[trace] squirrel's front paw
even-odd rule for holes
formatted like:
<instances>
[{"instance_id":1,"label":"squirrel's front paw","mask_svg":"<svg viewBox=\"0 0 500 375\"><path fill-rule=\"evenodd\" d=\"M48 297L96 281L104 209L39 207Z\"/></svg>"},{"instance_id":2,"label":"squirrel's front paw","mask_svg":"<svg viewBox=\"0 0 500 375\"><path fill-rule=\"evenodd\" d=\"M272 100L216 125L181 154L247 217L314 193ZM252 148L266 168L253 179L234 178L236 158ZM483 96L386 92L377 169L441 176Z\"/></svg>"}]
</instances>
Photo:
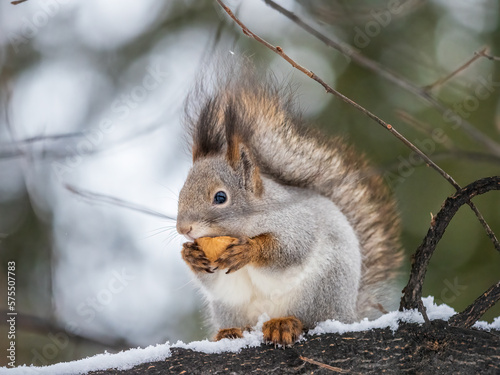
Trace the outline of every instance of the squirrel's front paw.
<instances>
[{"instance_id":1,"label":"squirrel's front paw","mask_svg":"<svg viewBox=\"0 0 500 375\"><path fill-rule=\"evenodd\" d=\"M289 317L272 319L264 323L262 328L264 336L264 342L269 343L279 344L285 346L292 345L297 341L301 334L303 330L303 325L301 321L295 317L291 316Z\"/></svg>"},{"instance_id":2,"label":"squirrel's front paw","mask_svg":"<svg viewBox=\"0 0 500 375\"><path fill-rule=\"evenodd\" d=\"M226 274L236 271L251 262L253 253L253 249L249 238L241 239L237 242L229 245L219 257L215 262L216 269L227 269Z\"/></svg>"},{"instance_id":3,"label":"squirrel's front paw","mask_svg":"<svg viewBox=\"0 0 500 375\"><path fill-rule=\"evenodd\" d=\"M206 256L203 250L194 243L192 242L187 242L183 244L183 248L181 253L183 259L190 267L194 272L200 272L204 271L208 273L212 273L214 272L211 267L211 262Z\"/></svg>"}]
</instances>

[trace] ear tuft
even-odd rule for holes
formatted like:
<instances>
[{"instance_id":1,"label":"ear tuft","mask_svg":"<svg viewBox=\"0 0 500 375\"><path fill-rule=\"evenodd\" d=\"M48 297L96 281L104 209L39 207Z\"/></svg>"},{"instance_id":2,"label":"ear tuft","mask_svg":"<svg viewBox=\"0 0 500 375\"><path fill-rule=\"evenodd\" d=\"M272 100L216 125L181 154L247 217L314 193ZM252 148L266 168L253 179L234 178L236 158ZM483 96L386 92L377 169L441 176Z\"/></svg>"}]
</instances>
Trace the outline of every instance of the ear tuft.
<instances>
[{"instance_id":1,"label":"ear tuft","mask_svg":"<svg viewBox=\"0 0 500 375\"><path fill-rule=\"evenodd\" d=\"M251 125L245 122L245 120L234 101L230 100L226 108L224 120L226 135L226 142L227 146L226 155L226 160L233 170L239 175L242 187L260 196L263 190L259 168L257 166L250 150L245 144L242 130ZM247 136L250 136L250 132L247 132Z\"/></svg>"},{"instance_id":2,"label":"ear tuft","mask_svg":"<svg viewBox=\"0 0 500 375\"><path fill-rule=\"evenodd\" d=\"M226 156L227 161L233 169L236 169L240 161L240 143L242 143L242 140L239 134L238 135L237 128L242 125L240 123L241 119L239 115L237 110L236 105L233 100L229 100L227 107L226 107L224 120L226 141L227 145Z\"/></svg>"},{"instance_id":3,"label":"ear tuft","mask_svg":"<svg viewBox=\"0 0 500 375\"><path fill-rule=\"evenodd\" d=\"M220 101L218 97L212 97L207 100L200 113L199 118L194 128L193 137L193 147L192 151L193 155L193 163L197 160L208 156L217 155L221 153L223 149L224 143L223 135L218 125L219 117L219 103Z\"/></svg>"}]
</instances>

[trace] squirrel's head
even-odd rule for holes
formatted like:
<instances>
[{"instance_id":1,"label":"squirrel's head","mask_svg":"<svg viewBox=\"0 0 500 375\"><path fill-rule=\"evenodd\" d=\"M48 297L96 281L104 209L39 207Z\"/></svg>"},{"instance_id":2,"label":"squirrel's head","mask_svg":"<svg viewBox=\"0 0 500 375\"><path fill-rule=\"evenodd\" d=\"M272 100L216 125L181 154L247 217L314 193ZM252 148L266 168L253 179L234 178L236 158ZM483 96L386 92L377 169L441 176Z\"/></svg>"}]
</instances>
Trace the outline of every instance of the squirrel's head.
<instances>
[{"instance_id":1,"label":"squirrel's head","mask_svg":"<svg viewBox=\"0 0 500 375\"><path fill-rule=\"evenodd\" d=\"M259 170L251 151L244 143L244 133L238 129L249 128L241 123L245 120L235 104L231 102L226 102L222 110L217 99L210 99L202 110L193 130L193 164L186 181L180 193L177 220L177 229L179 233L191 240L201 237L212 237L225 235L237 237L244 234L240 231L242 227L241 221L246 219L251 214L263 192L263 188Z\"/></svg>"}]
</instances>

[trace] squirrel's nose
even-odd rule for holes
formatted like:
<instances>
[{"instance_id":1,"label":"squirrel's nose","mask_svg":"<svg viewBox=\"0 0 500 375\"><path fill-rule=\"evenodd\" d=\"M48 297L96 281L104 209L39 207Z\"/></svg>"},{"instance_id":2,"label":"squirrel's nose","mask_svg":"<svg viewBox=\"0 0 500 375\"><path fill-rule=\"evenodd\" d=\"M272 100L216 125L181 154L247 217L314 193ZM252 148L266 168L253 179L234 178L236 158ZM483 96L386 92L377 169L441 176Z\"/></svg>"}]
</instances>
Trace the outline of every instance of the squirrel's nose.
<instances>
[{"instance_id":1,"label":"squirrel's nose","mask_svg":"<svg viewBox=\"0 0 500 375\"><path fill-rule=\"evenodd\" d=\"M191 240L193 240L193 239L190 235L193 229L191 224L182 224L178 223L177 228L178 233L185 236L187 238Z\"/></svg>"},{"instance_id":2,"label":"squirrel's nose","mask_svg":"<svg viewBox=\"0 0 500 375\"><path fill-rule=\"evenodd\" d=\"M185 235L190 233L192 230L192 226L188 224L182 224L177 226L177 231L178 229L179 234Z\"/></svg>"}]
</instances>

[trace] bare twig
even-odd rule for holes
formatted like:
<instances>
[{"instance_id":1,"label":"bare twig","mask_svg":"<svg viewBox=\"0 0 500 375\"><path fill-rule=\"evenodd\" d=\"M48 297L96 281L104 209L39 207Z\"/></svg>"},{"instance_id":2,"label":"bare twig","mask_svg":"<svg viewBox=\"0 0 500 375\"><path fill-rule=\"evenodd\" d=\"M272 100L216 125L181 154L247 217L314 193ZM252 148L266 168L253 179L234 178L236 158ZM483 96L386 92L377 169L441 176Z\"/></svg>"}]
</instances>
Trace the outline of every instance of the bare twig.
<instances>
[{"instance_id":1,"label":"bare twig","mask_svg":"<svg viewBox=\"0 0 500 375\"><path fill-rule=\"evenodd\" d=\"M404 110L396 110L395 112L398 117L403 121L417 130L425 134L430 137L432 137L435 135L433 133L436 129L425 123L417 119ZM439 143L449 150L456 148L447 136L443 141Z\"/></svg>"},{"instance_id":2,"label":"bare twig","mask_svg":"<svg viewBox=\"0 0 500 375\"><path fill-rule=\"evenodd\" d=\"M490 55L485 52L487 51L480 51L475 53L479 55L482 57L484 57L490 60L495 61L500 61L500 57Z\"/></svg>"},{"instance_id":3,"label":"bare twig","mask_svg":"<svg viewBox=\"0 0 500 375\"><path fill-rule=\"evenodd\" d=\"M321 41L328 46L333 48L345 55L347 58L351 59L359 65L364 67L402 88L416 95L426 101L438 110L443 115L448 114L451 110L429 94L426 90L415 85L396 73L363 55L351 46L346 43L338 41L326 36L305 22L299 17L292 12L275 3L273 0L262 0L268 5L295 23L307 32ZM463 130L468 133L470 137L496 155L500 156L500 145L484 134L463 118L457 115L456 119Z\"/></svg>"},{"instance_id":4,"label":"bare twig","mask_svg":"<svg viewBox=\"0 0 500 375\"><path fill-rule=\"evenodd\" d=\"M50 141L54 141L63 139L80 137L84 135L86 133L82 132L77 132L73 133L67 133L48 135L43 136L43 135L36 136L16 141L15 143L22 146L23 145L39 142Z\"/></svg>"},{"instance_id":5,"label":"bare twig","mask_svg":"<svg viewBox=\"0 0 500 375\"><path fill-rule=\"evenodd\" d=\"M450 158L457 158L470 161L489 163L496 164L500 164L500 157L494 155L478 152L473 152L458 150L452 150L450 151L436 152L432 157L436 160Z\"/></svg>"},{"instance_id":6,"label":"bare twig","mask_svg":"<svg viewBox=\"0 0 500 375\"><path fill-rule=\"evenodd\" d=\"M481 224L486 231L488 236L492 242L496 250L500 252L500 243L491 228L477 208L471 201L467 202L467 203L471 208L475 214Z\"/></svg>"},{"instance_id":7,"label":"bare twig","mask_svg":"<svg viewBox=\"0 0 500 375\"><path fill-rule=\"evenodd\" d=\"M26 0L19 0L15 1L11 1L11 4L16 5L17 5L21 3L28 1Z\"/></svg>"},{"instance_id":8,"label":"bare twig","mask_svg":"<svg viewBox=\"0 0 500 375\"><path fill-rule=\"evenodd\" d=\"M76 133L58 134L43 136L36 136L19 140L15 140L15 139L7 144L0 143L0 159L5 158L12 158L21 156L26 155L22 148L36 143L47 142L51 142L69 139L74 138L80 137L85 133L79 132ZM10 136L13 136L12 131Z\"/></svg>"},{"instance_id":9,"label":"bare twig","mask_svg":"<svg viewBox=\"0 0 500 375\"><path fill-rule=\"evenodd\" d=\"M435 170L453 186L457 191L461 189L461 186L447 173L436 164L425 154L401 134L391 125L386 122L354 101L334 89L314 73L299 64L286 54L280 46L274 46L259 36L250 31L246 25L241 22L225 4L222 0L216 0L225 11L239 26L244 34L254 39L266 47L279 55L295 68L308 76L323 86L327 93L334 95L355 108L376 122L394 135L398 139L423 159L425 163ZM493 243L496 249L500 252L500 243L484 218L472 202L467 202L486 231L488 236ZM265 0L267 3L271 0Z\"/></svg>"},{"instance_id":10,"label":"bare twig","mask_svg":"<svg viewBox=\"0 0 500 375\"><path fill-rule=\"evenodd\" d=\"M479 51L475 52L473 57L471 58L466 62L458 68L446 76L438 80L432 84L425 86L424 89L428 91L440 86L464 70L481 57L485 55L488 50L488 47L485 47Z\"/></svg>"},{"instance_id":11,"label":"bare twig","mask_svg":"<svg viewBox=\"0 0 500 375\"><path fill-rule=\"evenodd\" d=\"M435 161L452 159L456 160L473 161L477 163L485 163L497 165L500 165L500 158L494 155L481 153L477 152L473 152L449 150L450 151L440 151L432 153L433 159ZM401 167L401 162L402 161L398 160L376 169L377 173L380 174L386 172L397 173L399 168ZM421 166L419 163L415 168Z\"/></svg>"},{"instance_id":12,"label":"bare twig","mask_svg":"<svg viewBox=\"0 0 500 375\"><path fill-rule=\"evenodd\" d=\"M337 25L342 24L347 25L366 24L374 19L374 14L379 14L384 12L387 8L387 3L367 2L354 1L337 1L317 2L312 1L308 2L302 2L303 6L309 8L313 13L315 17L323 23L330 25ZM406 0L401 2L398 12L391 14L392 19L402 18L415 11L428 0Z\"/></svg>"},{"instance_id":13,"label":"bare twig","mask_svg":"<svg viewBox=\"0 0 500 375\"><path fill-rule=\"evenodd\" d=\"M477 320L490 308L498 301L500 300L500 281L493 285L464 310L460 313L456 314L450 318L449 323L454 326L464 328L468 328L472 327Z\"/></svg>"},{"instance_id":14,"label":"bare twig","mask_svg":"<svg viewBox=\"0 0 500 375\"><path fill-rule=\"evenodd\" d=\"M469 151L465 151L457 147L448 137L435 141L448 150L449 151L435 152L432 154L433 160L438 160L446 158L460 158L466 160L491 163L496 164L500 164L500 156L489 153ZM434 139L434 137L441 137L440 135L435 133L435 128L417 119L404 110L396 110L395 113L400 119L418 131L419 131Z\"/></svg>"},{"instance_id":15,"label":"bare twig","mask_svg":"<svg viewBox=\"0 0 500 375\"><path fill-rule=\"evenodd\" d=\"M40 135L33 137L22 139L18 141L14 138L12 142L6 143L0 143L0 159L10 159L29 156L26 150L34 144L46 142L55 142L68 139L80 137L83 133L69 133L67 134L57 134L44 136ZM10 123L7 118L7 124L11 137L14 137L14 135L10 128Z\"/></svg>"},{"instance_id":16,"label":"bare twig","mask_svg":"<svg viewBox=\"0 0 500 375\"><path fill-rule=\"evenodd\" d=\"M54 142L60 141L69 138L83 138L86 134L84 131L79 133L75 133L47 136L37 136L30 138L4 144L0 144L0 159L7 159L21 157L27 155L24 151L23 147L45 141ZM126 143L131 141L135 141L142 136L147 135L162 128L165 124L158 122L129 135L127 135L113 142L105 143L106 147L97 144L91 149L85 151L85 156L97 154L104 152L108 152L111 148L121 146ZM77 145L69 144L65 144L65 149L54 147L45 147L40 151L44 158L59 159L79 155Z\"/></svg>"},{"instance_id":17,"label":"bare twig","mask_svg":"<svg viewBox=\"0 0 500 375\"><path fill-rule=\"evenodd\" d=\"M500 190L500 176L495 176L475 181L462 189L450 197L446 199L438 214L433 217L430 227L422 243L412 257L412 267L409 282L403 290L404 295L401 300L400 306L400 310L418 308L421 298L422 288L429 261L433 254L449 223L460 207L469 202L471 198L485 193L492 190Z\"/></svg>"},{"instance_id":18,"label":"bare twig","mask_svg":"<svg viewBox=\"0 0 500 375\"><path fill-rule=\"evenodd\" d=\"M68 184L64 187L71 192L79 196L84 198L92 203L97 202L113 205L121 207L138 212L157 217L168 220L176 220L175 218L168 216L154 210L134 204L118 198L81 189Z\"/></svg>"},{"instance_id":19,"label":"bare twig","mask_svg":"<svg viewBox=\"0 0 500 375\"><path fill-rule=\"evenodd\" d=\"M344 370L338 367L334 367L323 363L306 357L300 356L300 359L304 361L318 366L325 369L339 373L349 373L349 371Z\"/></svg>"},{"instance_id":20,"label":"bare twig","mask_svg":"<svg viewBox=\"0 0 500 375\"><path fill-rule=\"evenodd\" d=\"M421 299L418 303L418 310L421 314L423 318L426 325L429 325L430 323L430 321L428 317L426 308L424 305L422 300Z\"/></svg>"}]
</instances>

